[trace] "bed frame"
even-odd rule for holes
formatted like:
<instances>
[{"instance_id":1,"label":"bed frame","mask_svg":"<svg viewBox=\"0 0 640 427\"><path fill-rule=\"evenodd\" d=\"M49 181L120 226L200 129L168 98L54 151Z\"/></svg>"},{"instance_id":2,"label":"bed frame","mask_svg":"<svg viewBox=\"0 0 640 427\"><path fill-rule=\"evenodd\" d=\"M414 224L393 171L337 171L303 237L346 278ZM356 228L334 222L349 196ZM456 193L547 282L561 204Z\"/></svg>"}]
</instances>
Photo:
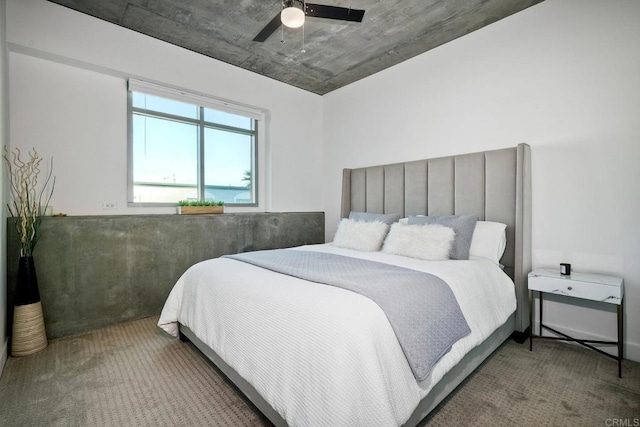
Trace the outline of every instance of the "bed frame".
<instances>
[{"instance_id":1,"label":"bed frame","mask_svg":"<svg viewBox=\"0 0 640 427\"><path fill-rule=\"evenodd\" d=\"M400 213L404 216L415 215L434 215L475 214L482 220L501 222L507 224L507 247L501 261L505 272L514 280L517 302L516 312L484 342L470 352L434 386L404 425L414 427L469 375L511 335L521 342L527 337L529 324L527 276L531 268L531 184L530 147L524 143L511 148L418 161L344 170L342 192L342 217L347 217L350 211L361 211L379 213ZM276 426L287 426L286 422L258 393L252 385L247 382L212 350L196 337L189 328L180 325L181 339L190 341L229 378L260 411Z\"/></svg>"}]
</instances>

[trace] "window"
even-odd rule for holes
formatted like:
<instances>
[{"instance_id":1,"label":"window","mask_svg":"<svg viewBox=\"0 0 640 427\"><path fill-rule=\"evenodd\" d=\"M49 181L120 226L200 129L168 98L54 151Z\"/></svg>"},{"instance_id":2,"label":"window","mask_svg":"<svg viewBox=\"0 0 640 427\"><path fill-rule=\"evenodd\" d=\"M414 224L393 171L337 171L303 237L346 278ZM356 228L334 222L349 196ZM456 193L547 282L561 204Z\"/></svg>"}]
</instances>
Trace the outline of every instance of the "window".
<instances>
[{"instance_id":1,"label":"window","mask_svg":"<svg viewBox=\"0 0 640 427\"><path fill-rule=\"evenodd\" d=\"M258 184L257 131L262 112L205 97L134 80L129 80L129 203L133 205L167 206L174 205L180 200L222 201L231 206L258 206Z\"/></svg>"}]
</instances>

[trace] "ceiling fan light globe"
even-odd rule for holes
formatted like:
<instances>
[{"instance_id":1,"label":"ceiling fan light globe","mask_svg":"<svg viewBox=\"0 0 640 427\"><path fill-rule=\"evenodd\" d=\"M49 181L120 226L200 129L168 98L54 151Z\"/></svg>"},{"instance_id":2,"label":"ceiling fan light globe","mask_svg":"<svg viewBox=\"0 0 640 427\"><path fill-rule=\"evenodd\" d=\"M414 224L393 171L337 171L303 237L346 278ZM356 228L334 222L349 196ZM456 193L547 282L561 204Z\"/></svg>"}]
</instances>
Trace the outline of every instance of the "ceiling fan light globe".
<instances>
[{"instance_id":1,"label":"ceiling fan light globe","mask_svg":"<svg viewBox=\"0 0 640 427\"><path fill-rule=\"evenodd\" d=\"M305 13L300 9L292 6L286 8L282 10L281 14L281 18L282 24L290 28L297 28L301 27L304 23L305 19Z\"/></svg>"}]
</instances>

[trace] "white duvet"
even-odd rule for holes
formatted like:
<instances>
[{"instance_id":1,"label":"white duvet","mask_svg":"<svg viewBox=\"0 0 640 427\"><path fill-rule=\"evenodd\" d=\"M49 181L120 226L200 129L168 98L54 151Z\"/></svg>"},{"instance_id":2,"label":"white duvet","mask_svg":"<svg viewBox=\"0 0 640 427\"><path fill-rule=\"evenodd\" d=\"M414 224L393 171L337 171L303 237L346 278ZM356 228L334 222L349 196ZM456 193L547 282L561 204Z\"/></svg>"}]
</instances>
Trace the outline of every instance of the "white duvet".
<instances>
[{"instance_id":1,"label":"white duvet","mask_svg":"<svg viewBox=\"0 0 640 427\"><path fill-rule=\"evenodd\" d=\"M174 337L178 334L178 322L187 326L255 388L268 403L292 426L393 426L405 423L420 401L443 376L470 351L506 321L517 308L513 282L491 261L483 259L431 262L378 252L359 252L323 244L292 249L321 251L389 263L434 274L447 282L453 291L472 332L454 345L435 367L430 378L420 383L416 381L386 316L374 302L356 293L283 275L232 259L218 258L198 263L185 272L171 292L162 311L158 325Z\"/></svg>"}]
</instances>

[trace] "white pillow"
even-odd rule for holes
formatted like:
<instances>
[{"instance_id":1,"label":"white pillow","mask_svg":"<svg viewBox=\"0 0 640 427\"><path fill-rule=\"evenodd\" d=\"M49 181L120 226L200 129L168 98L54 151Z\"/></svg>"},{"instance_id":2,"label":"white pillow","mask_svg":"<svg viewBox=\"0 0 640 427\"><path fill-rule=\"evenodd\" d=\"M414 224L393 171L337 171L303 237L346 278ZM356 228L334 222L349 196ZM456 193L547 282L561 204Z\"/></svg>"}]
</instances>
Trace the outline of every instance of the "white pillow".
<instances>
[{"instance_id":1,"label":"white pillow","mask_svg":"<svg viewBox=\"0 0 640 427\"><path fill-rule=\"evenodd\" d=\"M400 223L394 223L391 228L385 240L382 252L390 253L425 260L447 260L456 234L452 228L443 226L438 224L414 225L404 225Z\"/></svg>"},{"instance_id":2,"label":"white pillow","mask_svg":"<svg viewBox=\"0 0 640 427\"><path fill-rule=\"evenodd\" d=\"M499 265L499 262L503 255L506 247L506 224L488 221L478 221L473 234L469 253L470 257L480 257L488 259Z\"/></svg>"},{"instance_id":3,"label":"white pillow","mask_svg":"<svg viewBox=\"0 0 640 427\"><path fill-rule=\"evenodd\" d=\"M379 251L385 238L389 229L389 225L379 221L371 222L357 221L349 219L343 219L339 224L338 228L334 237L333 245L337 247L372 252Z\"/></svg>"}]
</instances>

